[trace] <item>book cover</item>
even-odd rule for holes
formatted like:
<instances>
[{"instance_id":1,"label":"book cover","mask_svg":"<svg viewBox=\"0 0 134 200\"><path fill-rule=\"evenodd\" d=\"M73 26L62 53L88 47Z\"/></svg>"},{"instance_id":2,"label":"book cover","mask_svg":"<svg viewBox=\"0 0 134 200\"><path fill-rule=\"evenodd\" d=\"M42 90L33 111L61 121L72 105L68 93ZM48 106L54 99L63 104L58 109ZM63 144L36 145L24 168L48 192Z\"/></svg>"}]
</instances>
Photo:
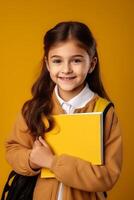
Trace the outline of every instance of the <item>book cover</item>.
<instances>
[{"instance_id":1,"label":"book cover","mask_svg":"<svg viewBox=\"0 0 134 200\"><path fill-rule=\"evenodd\" d=\"M85 160L90 162L93 164L99 165L103 164L103 113L101 112L92 112L88 113L81 113L67 114L53 115L55 122L54 128L50 131L45 134L44 138L53 150L56 155L65 154L78 157ZM50 178L55 177L54 173L53 173L49 170L45 168L42 168L41 173L41 178Z\"/></svg>"}]
</instances>

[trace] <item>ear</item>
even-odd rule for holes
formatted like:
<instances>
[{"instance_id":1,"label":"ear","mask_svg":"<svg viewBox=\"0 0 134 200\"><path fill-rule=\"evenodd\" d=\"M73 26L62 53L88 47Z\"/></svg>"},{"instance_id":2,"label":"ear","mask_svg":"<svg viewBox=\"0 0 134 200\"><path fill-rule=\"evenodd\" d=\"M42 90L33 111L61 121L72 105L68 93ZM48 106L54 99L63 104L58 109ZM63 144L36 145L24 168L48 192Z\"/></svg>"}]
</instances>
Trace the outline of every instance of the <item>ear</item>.
<instances>
[{"instance_id":1,"label":"ear","mask_svg":"<svg viewBox=\"0 0 134 200\"><path fill-rule=\"evenodd\" d=\"M48 60L45 56L45 60L46 66L49 72L49 67Z\"/></svg>"},{"instance_id":2,"label":"ear","mask_svg":"<svg viewBox=\"0 0 134 200\"><path fill-rule=\"evenodd\" d=\"M95 68L95 67L97 63L97 57L93 57L91 61L90 66L88 73L90 73L91 74Z\"/></svg>"}]
</instances>

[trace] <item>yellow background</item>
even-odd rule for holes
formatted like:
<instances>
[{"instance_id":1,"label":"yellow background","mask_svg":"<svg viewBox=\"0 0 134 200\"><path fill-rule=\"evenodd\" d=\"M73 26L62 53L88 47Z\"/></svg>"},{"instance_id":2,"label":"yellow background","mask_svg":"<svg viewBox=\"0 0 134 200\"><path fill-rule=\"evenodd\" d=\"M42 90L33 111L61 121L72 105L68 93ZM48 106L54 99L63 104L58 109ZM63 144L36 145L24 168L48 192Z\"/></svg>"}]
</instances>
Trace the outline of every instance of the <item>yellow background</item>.
<instances>
[{"instance_id":1,"label":"yellow background","mask_svg":"<svg viewBox=\"0 0 134 200\"><path fill-rule=\"evenodd\" d=\"M30 89L39 72L39 66L43 53L43 45L42 44L44 32L60 21L71 20L76 20L81 21L89 25L97 40L101 66L102 76L107 90L111 98L116 105L116 110L119 117L122 128L124 155L124 159L122 173L119 180L113 190L109 192L109 200L130 200L134 198L133 186L134 174L133 176L134 162L133 156L134 148L134 141L133 120L134 106L133 102L134 96L134 86L133 88L134 72L133 50L134 44L134 26L133 21L134 5L133 0L115 0L111 1L103 0L96 0L92 1L88 0L65 0L50 0L31 0L23 1L14 0L10 1L4 0L0 2L0 86L0 141L0 193L1 193L4 182L10 169L4 157L4 143L11 129L17 114L25 100L30 97Z\"/></svg>"}]
</instances>

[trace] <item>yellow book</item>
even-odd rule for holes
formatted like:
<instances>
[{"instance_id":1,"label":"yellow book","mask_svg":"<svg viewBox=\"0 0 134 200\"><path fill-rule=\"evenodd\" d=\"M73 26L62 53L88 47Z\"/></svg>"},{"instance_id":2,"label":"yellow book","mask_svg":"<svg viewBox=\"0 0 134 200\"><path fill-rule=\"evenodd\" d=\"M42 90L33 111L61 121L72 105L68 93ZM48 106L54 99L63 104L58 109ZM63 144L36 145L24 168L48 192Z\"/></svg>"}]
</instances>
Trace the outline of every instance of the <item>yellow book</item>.
<instances>
[{"instance_id":1,"label":"yellow book","mask_svg":"<svg viewBox=\"0 0 134 200\"><path fill-rule=\"evenodd\" d=\"M97 165L99 165L103 164L103 113L101 112L91 112L89 113L83 113L67 114L53 115L55 121L55 125L53 129L50 131L46 133L44 138L51 147L55 153L56 155L65 154L78 157L85 160ZM41 178L50 178L55 177L54 173L53 173L49 170L45 168L44 167L41 171Z\"/></svg>"}]
</instances>

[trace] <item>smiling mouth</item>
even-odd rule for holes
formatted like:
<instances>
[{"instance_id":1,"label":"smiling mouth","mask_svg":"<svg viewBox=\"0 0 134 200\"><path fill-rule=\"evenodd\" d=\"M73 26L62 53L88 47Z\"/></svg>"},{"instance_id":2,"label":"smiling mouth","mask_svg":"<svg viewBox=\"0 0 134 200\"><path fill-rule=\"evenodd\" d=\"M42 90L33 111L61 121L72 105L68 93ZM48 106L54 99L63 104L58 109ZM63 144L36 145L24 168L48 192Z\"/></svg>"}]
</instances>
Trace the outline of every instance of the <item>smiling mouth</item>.
<instances>
[{"instance_id":1,"label":"smiling mouth","mask_svg":"<svg viewBox=\"0 0 134 200\"><path fill-rule=\"evenodd\" d=\"M57 77L63 80L71 80L77 77Z\"/></svg>"}]
</instances>

